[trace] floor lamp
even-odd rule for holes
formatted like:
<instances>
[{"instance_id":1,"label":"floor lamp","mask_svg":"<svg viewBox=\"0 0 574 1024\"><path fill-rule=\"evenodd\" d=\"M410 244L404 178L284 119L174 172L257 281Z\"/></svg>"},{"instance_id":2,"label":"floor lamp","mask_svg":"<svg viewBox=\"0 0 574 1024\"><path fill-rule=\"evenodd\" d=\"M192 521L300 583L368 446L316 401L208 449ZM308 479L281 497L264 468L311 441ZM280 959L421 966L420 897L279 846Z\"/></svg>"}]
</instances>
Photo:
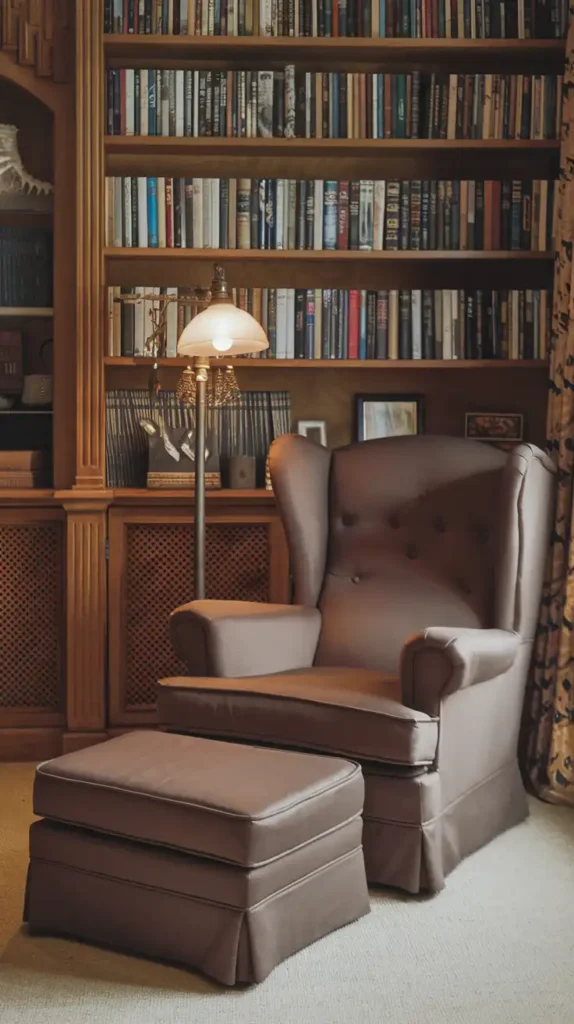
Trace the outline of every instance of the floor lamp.
<instances>
[{"instance_id":1,"label":"floor lamp","mask_svg":"<svg viewBox=\"0 0 574 1024\"><path fill-rule=\"evenodd\" d=\"M211 357L232 357L263 351L269 344L265 331L255 318L245 311L237 308L231 299L223 268L215 265L209 305L189 322L180 336L177 347L178 354L193 359L192 371L195 382L195 525L194 576L194 599L203 599L205 595L205 468L206 446L206 390Z\"/></svg>"}]
</instances>

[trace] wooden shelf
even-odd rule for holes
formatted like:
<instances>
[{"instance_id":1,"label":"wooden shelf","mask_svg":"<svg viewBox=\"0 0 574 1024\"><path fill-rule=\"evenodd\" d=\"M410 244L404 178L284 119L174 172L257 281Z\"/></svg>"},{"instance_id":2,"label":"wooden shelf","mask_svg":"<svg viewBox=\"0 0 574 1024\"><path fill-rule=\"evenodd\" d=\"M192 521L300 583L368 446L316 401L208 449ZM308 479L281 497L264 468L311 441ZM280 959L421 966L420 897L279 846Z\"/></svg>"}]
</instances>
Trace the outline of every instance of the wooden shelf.
<instances>
[{"instance_id":1,"label":"wooden shelf","mask_svg":"<svg viewBox=\"0 0 574 1024\"><path fill-rule=\"evenodd\" d=\"M54 489L35 488L0 488L0 505L13 505L54 504Z\"/></svg>"},{"instance_id":2,"label":"wooden shelf","mask_svg":"<svg viewBox=\"0 0 574 1024\"><path fill-rule=\"evenodd\" d=\"M53 227L53 214L49 212L12 209L0 209L0 227L20 227L50 229Z\"/></svg>"},{"instance_id":3,"label":"wooden shelf","mask_svg":"<svg viewBox=\"0 0 574 1024\"><path fill-rule=\"evenodd\" d=\"M53 316L53 308L43 307L12 307L0 306L0 318L49 318Z\"/></svg>"},{"instance_id":4,"label":"wooden shelf","mask_svg":"<svg viewBox=\"0 0 574 1024\"><path fill-rule=\"evenodd\" d=\"M505 370L509 369L548 370L547 360L498 360L494 359L474 360L355 360L346 359L336 360L312 359L236 358L227 360L221 359L222 365L231 365L251 370L315 369L325 369L341 371L374 369L383 370L427 369L438 370ZM149 368L155 363L155 359L144 357L116 357L108 356L103 360L108 368L119 367L126 368L145 367ZM159 367L177 369L190 365L191 359L182 357L158 359Z\"/></svg>"},{"instance_id":5,"label":"wooden shelf","mask_svg":"<svg viewBox=\"0 0 574 1024\"><path fill-rule=\"evenodd\" d=\"M418 69L430 72L476 72L502 69L506 72L545 73L563 73L566 40L482 40L358 38L221 37L143 35L105 35L104 50L108 66L205 66L267 69L291 63L309 69L410 71Z\"/></svg>"},{"instance_id":6,"label":"wooden shelf","mask_svg":"<svg viewBox=\"0 0 574 1024\"><path fill-rule=\"evenodd\" d=\"M287 173L291 179L323 179L330 165L338 178L377 177L415 178L436 177L476 178L479 159L481 178L550 179L558 176L560 145L558 140L497 140L391 139L314 139L127 136L105 136L106 170L109 175L153 175L188 176L192 168L194 176L221 177L284 177Z\"/></svg>"},{"instance_id":7,"label":"wooden shelf","mask_svg":"<svg viewBox=\"0 0 574 1024\"><path fill-rule=\"evenodd\" d=\"M185 488L169 489L135 488L115 488L113 492L113 505L144 505L149 503L180 504L191 506L194 500L194 491ZM207 504L220 503L228 506L235 503L244 505L249 504L274 504L275 497L273 492L265 489L247 490L210 489L206 490Z\"/></svg>"},{"instance_id":8,"label":"wooden shelf","mask_svg":"<svg viewBox=\"0 0 574 1024\"><path fill-rule=\"evenodd\" d=\"M447 284L452 289L472 287L542 288L551 286L553 269L553 253L490 251L407 251L248 250L108 248L104 250L107 284L129 286L194 286L207 288L211 284L214 263L224 264L230 286L241 287L381 289L385 288L443 288Z\"/></svg>"}]
</instances>

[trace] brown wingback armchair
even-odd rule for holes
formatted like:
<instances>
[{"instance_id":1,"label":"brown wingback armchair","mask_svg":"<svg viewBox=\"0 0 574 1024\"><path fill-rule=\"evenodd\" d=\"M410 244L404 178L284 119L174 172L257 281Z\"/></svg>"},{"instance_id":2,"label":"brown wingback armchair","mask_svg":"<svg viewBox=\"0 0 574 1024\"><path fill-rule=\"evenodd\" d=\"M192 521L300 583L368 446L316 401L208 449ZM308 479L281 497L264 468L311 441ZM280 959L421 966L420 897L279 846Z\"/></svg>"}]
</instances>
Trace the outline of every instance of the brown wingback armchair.
<instances>
[{"instance_id":1,"label":"brown wingback armchair","mask_svg":"<svg viewBox=\"0 0 574 1024\"><path fill-rule=\"evenodd\" d=\"M189 669L190 677L166 679L159 684L159 722L169 730L346 755L362 763L366 784L363 840L368 880L413 891L441 889L446 875L462 858L526 816L527 805L517 763L517 743L525 683L532 652L553 503L553 463L534 446L521 444L509 456L487 444L438 436L407 437L356 444L332 452L295 435L277 440L271 449L271 475L289 546L294 586L294 605L285 606L219 601L193 602L173 612L170 629L174 647Z\"/></svg>"}]
</instances>

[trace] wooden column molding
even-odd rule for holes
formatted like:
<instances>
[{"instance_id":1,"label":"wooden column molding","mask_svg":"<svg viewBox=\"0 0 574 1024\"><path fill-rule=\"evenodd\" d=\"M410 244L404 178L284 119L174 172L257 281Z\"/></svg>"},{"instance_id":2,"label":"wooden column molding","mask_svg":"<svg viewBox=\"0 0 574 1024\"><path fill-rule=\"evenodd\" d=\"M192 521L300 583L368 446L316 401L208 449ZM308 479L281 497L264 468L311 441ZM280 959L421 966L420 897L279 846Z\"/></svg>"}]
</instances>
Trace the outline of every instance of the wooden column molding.
<instances>
[{"instance_id":1,"label":"wooden column molding","mask_svg":"<svg viewBox=\"0 0 574 1024\"><path fill-rule=\"evenodd\" d=\"M103 145L103 117L104 89L102 55L103 39L103 0L76 0L76 115L77 135L76 150L77 224L76 281L77 303L77 363L76 470L75 487L92 489L104 486L104 437L105 415L104 388L104 308L103 241L104 154Z\"/></svg>"},{"instance_id":2,"label":"wooden column molding","mask_svg":"<svg viewBox=\"0 0 574 1024\"><path fill-rule=\"evenodd\" d=\"M106 616L107 610L106 587L107 574L106 569L107 505L104 501L75 501L65 505L67 516L67 605L66 628L67 700L67 727L70 732L96 732L105 730L106 716L105 686L106 674Z\"/></svg>"}]
</instances>

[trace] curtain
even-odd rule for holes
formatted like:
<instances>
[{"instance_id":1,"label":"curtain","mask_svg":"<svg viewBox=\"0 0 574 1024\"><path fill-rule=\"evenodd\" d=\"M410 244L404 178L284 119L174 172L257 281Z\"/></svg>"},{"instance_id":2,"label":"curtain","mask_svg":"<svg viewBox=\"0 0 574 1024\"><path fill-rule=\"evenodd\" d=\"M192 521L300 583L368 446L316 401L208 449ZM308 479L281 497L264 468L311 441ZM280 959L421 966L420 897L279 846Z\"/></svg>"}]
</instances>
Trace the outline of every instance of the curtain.
<instances>
[{"instance_id":1,"label":"curtain","mask_svg":"<svg viewBox=\"0 0 574 1024\"><path fill-rule=\"evenodd\" d=\"M557 504L536 643L533 670L525 708L526 714L523 765L527 782L539 796L552 802L574 804L574 415L574 20L571 9L562 102L561 168L556 207L556 248L552 326L550 349L550 374L547 425L548 449L557 466Z\"/></svg>"}]
</instances>

